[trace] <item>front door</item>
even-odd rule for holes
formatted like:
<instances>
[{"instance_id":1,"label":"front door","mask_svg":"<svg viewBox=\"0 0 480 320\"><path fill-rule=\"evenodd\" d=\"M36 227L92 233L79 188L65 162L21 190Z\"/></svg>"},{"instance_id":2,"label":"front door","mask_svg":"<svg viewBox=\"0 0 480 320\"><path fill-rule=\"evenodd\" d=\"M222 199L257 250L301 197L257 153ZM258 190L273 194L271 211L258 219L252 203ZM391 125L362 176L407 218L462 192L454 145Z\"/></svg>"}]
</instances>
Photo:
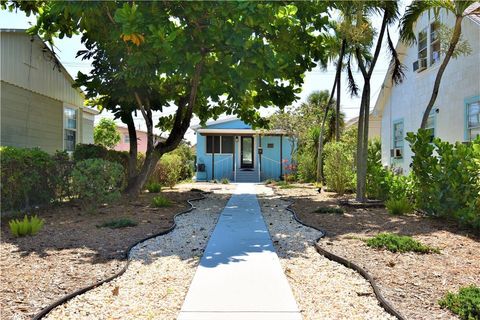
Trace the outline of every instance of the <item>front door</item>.
<instances>
[{"instance_id":1,"label":"front door","mask_svg":"<svg viewBox=\"0 0 480 320\"><path fill-rule=\"evenodd\" d=\"M254 167L254 142L253 137L242 136L241 139L241 166L239 166L243 169L252 168Z\"/></svg>"}]
</instances>

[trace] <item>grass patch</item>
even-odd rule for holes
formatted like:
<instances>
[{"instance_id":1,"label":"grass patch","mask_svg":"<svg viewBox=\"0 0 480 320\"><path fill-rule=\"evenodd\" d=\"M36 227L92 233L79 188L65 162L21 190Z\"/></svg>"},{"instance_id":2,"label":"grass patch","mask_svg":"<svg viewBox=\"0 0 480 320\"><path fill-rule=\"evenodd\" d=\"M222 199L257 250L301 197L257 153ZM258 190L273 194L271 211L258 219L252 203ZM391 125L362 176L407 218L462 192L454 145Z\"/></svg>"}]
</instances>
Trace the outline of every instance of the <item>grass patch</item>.
<instances>
[{"instance_id":1,"label":"grass patch","mask_svg":"<svg viewBox=\"0 0 480 320\"><path fill-rule=\"evenodd\" d=\"M96 227L103 228L107 228L116 229L120 228L133 227L138 225L138 223L137 222L127 218L122 218L120 219L115 219L107 221Z\"/></svg>"},{"instance_id":2,"label":"grass patch","mask_svg":"<svg viewBox=\"0 0 480 320\"><path fill-rule=\"evenodd\" d=\"M277 181L273 179L269 178L270 179L265 180L264 184L267 185L272 184L276 184Z\"/></svg>"},{"instance_id":3,"label":"grass patch","mask_svg":"<svg viewBox=\"0 0 480 320\"><path fill-rule=\"evenodd\" d=\"M168 207L172 205L171 201L165 197L161 195L157 196L155 196L152 200L152 206L157 207Z\"/></svg>"},{"instance_id":4,"label":"grass patch","mask_svg":"<svg viewBox=\"0 0 480 320\"><path fill-rule=\"evenodd\" d=\"M279 187L281 189L288 189L295 188L295 186L284 181L278 181L277 183L276 181L274 185Z\"/></svg>"},{"instance_id":5,"label":"grass patch","mask_svg":"<svg viewBox=\"0 0 480 320\"><path fill-rule=\"evenodd\" d=\"M447 308L448 309L459 316L463 320L471 320L480 319L480 288L474 285L471 286L460 288L459 292L457 293L448 292L442 299L438 301L439 305L443 308Z\"/></svg>"},{"instance_id":6,"label":"grass patch","mask_svg":"<svg viewBox=\"0 0 480 320\"><path fill-rule=\"evenodd\" d=\"M159 183L153 182L146 185L146 189L150 192L148 193L159 193L161 190L161 184Z\"/></svg>"},{"instance_id":7,"label":"grass patch","mask_svg":"<svg viewBox=\"0 0 480 320\"><path fill-rule=\"evenodd\" d=\"M394 253L398 252L402 253L406 252L429 253L438 253L441 251L439 249L425 245L409 236L401 236L396 234L388 233L381 233L376 236L372 238L366 240L366 243L369 247L381 249L386 249Z\"/></svg>"},{"instance_id":8,"label":"grass patch","mask_svg":"<svg viewBox=\"0 0 480 320\"><path fill-rule=\"evenodd\" d=\"M222 184L229 184L230 183L229 179L225 178L224 177L221 181Z\"/></svg>"},{"instance_id":9,"label":"grass patch","mask_svg":"<svg viewBox=\"0 0 480 320\"><path fill-rule=\"evenodd\" d=\"M386 207L388 212L393 215L403 215L409 213L413 211L413 207L407 198L403 197L404 198L396 199L391 199L386 201L385 204Z\"/></svg>"},{"instance_id":10,"label":"grass patch","mask_svg":"<svg viewBox=\"0 0 480 320\"><path fill-rule=\"evenodd\" d=\"M330 213L339 214L343 214L344 212L344 210L340 207L334 207L322 206L324 207L320 207L313 211L313 213L327 214Z\"/></svg>"}]
</instances>

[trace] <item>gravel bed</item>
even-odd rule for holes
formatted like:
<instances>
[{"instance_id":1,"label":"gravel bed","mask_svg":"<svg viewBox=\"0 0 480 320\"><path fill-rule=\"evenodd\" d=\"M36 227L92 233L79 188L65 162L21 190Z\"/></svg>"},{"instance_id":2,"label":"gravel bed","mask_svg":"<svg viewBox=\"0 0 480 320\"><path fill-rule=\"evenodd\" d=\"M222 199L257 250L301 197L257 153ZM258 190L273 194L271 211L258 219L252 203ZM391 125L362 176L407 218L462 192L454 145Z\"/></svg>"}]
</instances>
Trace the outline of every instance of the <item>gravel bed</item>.
<instances>
[{"instance_id":1,"label":"gravel bed","mask_svg":"<svg viewBox=\"0 0 480 320\"><path fill-rule=\"evenodd\" d=\"M196 210L176 218L177 226L171 233L151 239L136 246L130 253L131 262L126 272L118 278L101 286L76 297L53 310L45 319L175 319L180 309L205 247L221 211L226 203L225 197L218 197L211 195L206 199L195 203Z\"/></svg>"},{"instance_id":2,"label":"gravel bed","mask_svg":"<svg viewBox=\"0 0 480 320\"><path fill-rule=\"evenodd\" d=\"M369 283L356 272L328 259L317 253L313 245L321 233L314 229L303 226L294 220L291 213L285 209L289 204L275 196L270 188L258 184L257 190L264 218L279 256L281 264L289 282L304 319L397 319L385 311L379 304Z\"/></svg>"}]
</instances>

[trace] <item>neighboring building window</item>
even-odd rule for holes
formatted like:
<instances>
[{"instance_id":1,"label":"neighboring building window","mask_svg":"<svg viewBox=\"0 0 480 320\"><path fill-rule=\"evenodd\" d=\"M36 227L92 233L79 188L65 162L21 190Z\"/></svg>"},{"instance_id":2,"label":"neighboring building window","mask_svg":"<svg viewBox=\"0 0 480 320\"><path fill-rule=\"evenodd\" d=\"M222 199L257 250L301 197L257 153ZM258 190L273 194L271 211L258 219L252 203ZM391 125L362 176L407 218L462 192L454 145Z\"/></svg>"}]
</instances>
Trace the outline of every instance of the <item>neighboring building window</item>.
<instances>
[{"instance_id":1,"label":"neighboring building window","mask_svg":"<svg viewBox=\"0 0 480 320\"><path fill-rule=\"evenodd\" d=\"M65 150L69 152L73 152L75 148L76 143L77 123L77 110L72 108L64 108L64 146Z\"/></svg>"},{"instance_id":2,"label":"neighboring building window","mask_svg":"<svg viewBox=\"0 0 480 320\"><path fill-rule=\"evenodd\" d=\"M234 137L232 136L207 136L206 139L206 152L208 153L212 153L212 145L214 145L214 153L222 153L224 154L233 153L234 147Z\"/></svg>"},{"instance_id":3,"label":"neighboring building window","mask_svg":"<svg viewBox=\"0 0 480 320\"><path fill-rule=\"evenodd\" d=\"M427 42L428 44L427 35L427 28L426 28L419 32L418 39L418 60L422 60L427 58L427 46L428 48Z\"/></svg>"},{"instance_id":4,"label":"neighboring building window","mask_svg":"<svg viewBox=\"0 0 480 320\"><path fill-rule=\"evenodd\" d=\"M434 65L436 63L440 60L440 40L439 36L440 22L436 21L430 24L430 65Z\"/></svg>"},{"instance_id":5,"label":"neighboring building window","mask_svg":"<svg viewBox=\"0 0 480 320\"><path fill-rule=\"evenodd\" d=\"M433 140L435 137L435 132L436 114L436 110L433 110L430 114L428 118L427 117L427 122L425 128L430 134L430 142L433 142Z\"/></svg>"},{"instance_id":6,"label":"neighboring building window","mask_svg":"<svg viewBox=\"0 0 480 320\"><path fill-rule=\"evenodd\" d=\"M130 139L129 134L125 134L124 137L124 143L130 143Z\"/></svg>"},{"instance_id":7,"label":"neighboring building window","mask_svg":"<svg viewBox=\"0 0 480 320\"><path fill-rule=\"evenodd\" d=\"M467 138L469 141L473 141L477 136L480 136L480 100L478 100L467 104Z\"/></svg>"},{"instance_id":8,"label":"neighboring building window","mask_svg":"<svg viewBox=\"0 0 480 320\"><path fill-rule=\"evenodd\" d=\"M404 125L403 121L400 121L393 124L393 148L394 148L392 157L396 158L403 158L404 135Z\"/></svg>"},{"instance_id":9,"label":"neighboring building window","mask_svg":"<svg viewBox=\"0 0 480 320\"><path fill-rule=\"evenodd\" d=\"M267 148L274 148L274 143L268 143L267 146Z\"/></svg>"}]
</instances>

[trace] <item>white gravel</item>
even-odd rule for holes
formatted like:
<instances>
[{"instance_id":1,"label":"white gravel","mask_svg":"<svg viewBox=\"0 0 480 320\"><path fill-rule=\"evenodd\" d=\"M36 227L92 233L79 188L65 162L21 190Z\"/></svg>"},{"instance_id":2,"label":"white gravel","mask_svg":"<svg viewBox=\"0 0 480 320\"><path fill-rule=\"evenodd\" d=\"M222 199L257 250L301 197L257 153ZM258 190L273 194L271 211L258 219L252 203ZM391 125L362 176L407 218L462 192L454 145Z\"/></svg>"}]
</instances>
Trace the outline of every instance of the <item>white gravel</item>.
<instances>
[{"instance_id":1,"label":"white gravel","mask_svg":"<svg viewBox=\"0 0 480 320\"><path fill-rule=\"evenodd\" d=\"M320 232L300 224L294 220L291 213L285 209L289 204L273 194L272 189L262 185L258 185L257 190L264 217L282 265L304 319L397 319L385 311L379 304L369 283L356 272L326 258L318 253L313 246L314 242L320 237Z\"/></svg>"},{"instance_id":2,"label":"white gravel","mask_svg":"<svg viewBox=\"0 0 480 320\"><path fill-rule=\"evenodd\" d=\"M101 286L76 297L53 310L48 315L45 319L175 319L180 309L196 270L200 258L211 234L221 211L226 204L227 196L210 195L204 200L193 202L197 209L176 218L177 226L170 234L151 239L138 245L131 251L130 258L131 262L126 272L118 278Z\"/></svg>"}]
</instances>

